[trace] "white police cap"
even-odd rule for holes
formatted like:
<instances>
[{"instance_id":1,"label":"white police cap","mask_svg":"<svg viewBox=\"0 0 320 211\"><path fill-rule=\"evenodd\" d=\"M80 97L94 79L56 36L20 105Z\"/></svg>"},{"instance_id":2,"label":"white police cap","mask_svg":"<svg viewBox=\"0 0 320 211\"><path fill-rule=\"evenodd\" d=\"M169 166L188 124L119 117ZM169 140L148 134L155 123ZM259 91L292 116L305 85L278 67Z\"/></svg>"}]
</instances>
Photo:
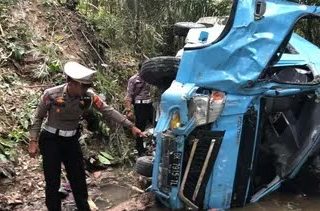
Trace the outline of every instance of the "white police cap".
<instances>
[{"instance_id":1,"label":"white police cap","mask_svg":"<svg viewBox=\"0 0 320 211\"><path fill-rule=\"evenodd\" d=\"M74 80L84 84L88 84L92 83L93 74L97 72L93 70L82 65L78 63L73 61L68 61L64 66L64 73L68 76Z\"/></svg>"}]
</instances>

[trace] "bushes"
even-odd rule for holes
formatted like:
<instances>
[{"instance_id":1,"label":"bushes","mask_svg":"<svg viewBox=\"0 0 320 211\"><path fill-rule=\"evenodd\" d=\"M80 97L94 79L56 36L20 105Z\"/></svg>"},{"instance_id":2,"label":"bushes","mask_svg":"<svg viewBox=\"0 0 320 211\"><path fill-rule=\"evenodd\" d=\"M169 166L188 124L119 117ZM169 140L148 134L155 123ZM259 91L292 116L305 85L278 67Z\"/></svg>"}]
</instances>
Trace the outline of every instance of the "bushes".
<instances>
[{"instance_id":1,"label":"bushes","mask_svg":"<svg viewBox=\"0 0 320 211\"><path fill-rule=\"evenodd\" d=\"M221 15L225 15L229 13L231 6L231 1L205 0L190 0L186 1L182 0L116 0L109 1L94 0L80 0L79 9L80 13L88 17L104 40L108 42L111 46L124 48L140 55L147 55L150 57L166 54L170 54L174 55L177 50L174 43L172 27L175 22L182 21L195 21L204 16Z\"/></svg>"}]
</instances>

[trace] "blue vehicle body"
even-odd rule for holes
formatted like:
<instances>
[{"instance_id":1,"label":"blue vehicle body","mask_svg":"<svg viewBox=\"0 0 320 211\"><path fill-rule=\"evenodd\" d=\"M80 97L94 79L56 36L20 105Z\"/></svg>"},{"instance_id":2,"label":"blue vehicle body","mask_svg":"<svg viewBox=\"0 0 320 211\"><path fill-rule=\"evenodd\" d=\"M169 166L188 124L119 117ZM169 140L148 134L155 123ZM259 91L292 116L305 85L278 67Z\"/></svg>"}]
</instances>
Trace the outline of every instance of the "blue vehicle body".
<instances>
[{"instance_id":1,"label":"blue vehicle body","mask_svg":"<svg viewBox=\"0 0 320 211\"><path fill-rule=\"evenodd\" d=\"M320 60L320 49L293 32L293 28L299 19L309 15L320 16L320 8L316 6L307 6L283 0L269 0L265 1L247 0L235 0L229 22L221 36L213 43L206 43L193 47L185 47L176 79L168 90L163 93L161 100L161 114L155 129L157 146L153 169L152 189L160 200L169 207L173 209L181 209L187 207L198 209L220 208L224 209L237 206L243 206L247 203L255 202L267 194L279 188L282 182L295 176L306 161L318 148L320 131L316 121L303 133L305 137L296 136L304 141L294 153L290 154L292 159L262 188L254 190L253 183L262 136L262 132L264 127L265 109L269 99L277 99L295 96L306 96L312 95L315 99L319 88ZM190 103L197 96L209 96L214 92L224 93L223 107L218 116L211 121L206 120L206 124L200 124L190 111ZM272 77L288 67L304 68L311 72L312 78L308 81L303 83L277 80ZM198 165L201 177L197 172L196 179L192 182L191 170L196 168L196 161L189 160L192 153L196 155L195 160L200 156L201 149L205 155ZM317 105L311 102L301 110L311 109L310 115L318 114ZM297 51L294 53L284 53L284 49L289 43ZM266 9L261 16L257 15L257 8L265 3ZM202 131L197 132L194 139L188 144L190 137L197 129ZM178 124L172 127L172 121L176 116ZM298 117L296 122L305 123L302 117ZM199 39L205 40L207 35L203 34ZM202 141L207 143L199 150ZM270 69L275 70L269 74ZM298 124L296 128L302 128ZM204 164L206 159L209 163Z\"/></svg>"}]
</instances>

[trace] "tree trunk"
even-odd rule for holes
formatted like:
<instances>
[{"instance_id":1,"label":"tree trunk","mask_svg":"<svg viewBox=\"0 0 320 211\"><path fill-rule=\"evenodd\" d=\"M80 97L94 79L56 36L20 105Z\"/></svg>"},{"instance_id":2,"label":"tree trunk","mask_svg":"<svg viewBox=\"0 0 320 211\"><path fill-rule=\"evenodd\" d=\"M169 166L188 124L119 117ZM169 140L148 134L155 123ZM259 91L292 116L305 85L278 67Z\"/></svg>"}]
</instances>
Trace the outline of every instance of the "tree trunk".
<instances>
[{"instance_id":1,"label":"tree trunk","mask_svg":"<svg viewBox=\"0 0 320 211\"><path fill-rule=\"evenodd\" d=\"M140 19L139 0L134 0L135 16L135 28L134 32L135 36L135 51L140 54L142 52L141 45L140 28Z\"/></svg>"},{"instance_id":2,"label":"tree trunk","mask_svg":"<svg viewBox=\"0 0 320 211\"><path fill-rule=\"evenodd\" d=\"M173 55L175 52L175 46L173 30L173 26L175 21L173 15L174 17L174 10L172 2L172 0L168 0L167 3L167 25L165 29L165 31L166 37L165 35L166 42L165 55Z\"/></svg>"}]
</instances>

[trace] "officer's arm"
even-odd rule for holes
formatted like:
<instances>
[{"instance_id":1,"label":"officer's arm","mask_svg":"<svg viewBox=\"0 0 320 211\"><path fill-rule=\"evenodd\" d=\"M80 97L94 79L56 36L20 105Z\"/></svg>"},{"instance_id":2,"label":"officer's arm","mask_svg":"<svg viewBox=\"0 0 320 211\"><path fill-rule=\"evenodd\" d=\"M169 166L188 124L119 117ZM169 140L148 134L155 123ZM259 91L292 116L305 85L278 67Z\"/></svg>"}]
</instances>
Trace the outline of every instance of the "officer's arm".
<instances>
[{"instance_id":1,"label":"officer's arm","mask_svg":"<svg viewBox=\"0 0 320 211\"><path fill-rule=\"evenodd\" d=\"M34 141L36 141L38 138L41 128L42 122L44 118L47 114L48 109L49 111L50 101L49 94L45 92L43 92L45 93L41 96L40 101L35 112L30 130L30 139Z\"/></svg>"},{"instance_id":2,"label":"officer's arm","mask_svg":"<svg viewBox=\"0 0 320 211\"><path fill-rule=\"evenodd\" d=\"M115 110L112 106L106 104L97 94L93 93L92 97L93 103L94 108L101 112L104 118L107 119L111 119L122 125L126 127L131 128L135 125L130 121L123 115L119 112Z\"/></svg>"},{"instance_id":3,"label":"officer's arm","mask_svg":"<svg viewBox=\"0 0 320 211\"><path fill-rule=\"evenodd\" d=\"M133 78L130 78L128 82L127 91L125 99L125 108L127 112L132 111L132 101L134 97L134 82Z\"/></svg>"}]
</instances>

